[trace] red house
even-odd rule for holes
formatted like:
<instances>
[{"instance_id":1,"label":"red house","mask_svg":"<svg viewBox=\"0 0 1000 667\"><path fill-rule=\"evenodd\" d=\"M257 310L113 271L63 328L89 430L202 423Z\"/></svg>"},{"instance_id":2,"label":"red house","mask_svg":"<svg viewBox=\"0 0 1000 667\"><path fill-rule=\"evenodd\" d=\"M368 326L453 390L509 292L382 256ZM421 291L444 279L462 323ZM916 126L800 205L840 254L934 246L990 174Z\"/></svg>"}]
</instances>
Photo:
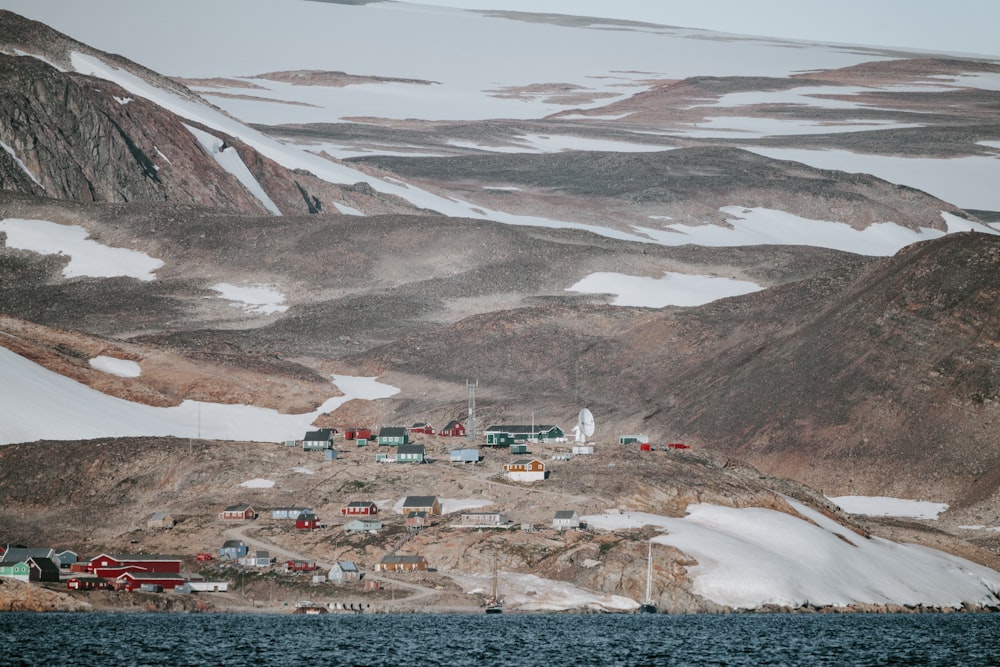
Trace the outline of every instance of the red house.
<instances>
[{"instance_id":1,"label":"red house","mask_svg":"<svg viewBox=\"0 0 1000 667\"><path fill-rule=\"evenodd\" d=\"M442 429L436 434L440 436L459 437L463 437L467 434L465 428L461 423L456 420L452 420Z\"/></svg>"},{"instance_id":2,"label":"red house","mask_svg":"<svg viewBox=\"0 0 1000 667\"><path fill-rule=\"evenodd\" d=\"M344 430L344 436L345 440L354 440L359 439L372 440L372 430L367 428L349 428Z\"/></svg>"},{"instance_id":3,"label":"red house","mask_svg":"<svg viewBox=\"0 0 1000 667\"><path fill-rule=\"evenodd\" d=\"M417 433L429 435L433 435L435 432L433 427L429 423L421 422L417 422L407 429L411 433Z\"/></svg>"},{"instance_id":4,"label":"red house","mask_svg":"<svg viewBox=\"0 0 1000 667\"><path fill-rule=\"evenodd\" d=\"M100 590L112 588L112 584L108 580L100 578L83 578L73 577L67 581L67 588L71 590Z\"/></svg>"},{"instance_id":5,"label":"red house","mask_svg":"<svg viewBox=\"0 0 1000 667\"><path fill-rule=\"evenodd\" d=\"M371 501L352 501L345 507L340 510L343 516L373 516L378 514L379 510L375 503Z\"/></svg>"},{"instance_id":6,"label":"red house","mask_svg":"<svg viewBox=\"0 0 1000 667\"><path fill-rule=\"evenodd\" d=\"M249 504L240 504L226 507L220 514L220 518L225 521L238 521L253 520L257 517L254 510Z\"/></svg>"},{"instance_id":7,"label":"red house","mask_svg":"<svg viewBox=\"0 0 1000 667\"><path fill-rule=\"evenodd\" d=\"M171 590L185 583L186 580L180 574L164 573L153 573L127 572L116 578L116 583L128 591L134 591L139 589L144 585L158 586L164 590Z\"/></svg>"},{"instance_id":8,"label":"red house","mask_svg":"<svg viewBox=\"0 0 1000 667\"><path fill-rule=\"evenodd\" d=\"M305 572L314 571L318 568L315 562L302 560L289 560L285 562L285 567L286 571L297 572Z\"/></svg>"},{"instance_id":9,"label":"red house","mask_svg":"<svg viewBox=\"0 0 1000 667\"><path fill-rule=\"evenodd\" d=\"M101 554L92 558L86 567L87 572L103 578L117 578L126 573L152 573L179 574L181 569L181 560L141 555L117 555Z\"/></svg>"},{"instance_id":10,"label":"red house","mask_svg":"<svg viewBox=\"0 0 1000 667\"><path fill-rule=\"evenodd\" d=\"M303 530L314 530L319 528L319 519L314 513L301 513L296 520L295 525L296 529Z\"/></svg>"}]
</instances>

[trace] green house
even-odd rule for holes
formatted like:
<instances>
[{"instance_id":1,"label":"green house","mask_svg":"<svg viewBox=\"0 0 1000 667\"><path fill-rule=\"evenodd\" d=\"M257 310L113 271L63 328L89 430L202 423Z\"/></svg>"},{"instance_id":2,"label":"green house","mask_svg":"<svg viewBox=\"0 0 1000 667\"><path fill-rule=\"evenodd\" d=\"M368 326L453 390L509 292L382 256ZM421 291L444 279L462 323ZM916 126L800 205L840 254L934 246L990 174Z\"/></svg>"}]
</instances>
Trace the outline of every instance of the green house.
<instances>
[{"instance_id":1,"label":"green house","mask_svg":"<svg viewBox=\"0 0 1000 667\"><path fill-rule=\"evenodd\" d=\"M425 463L425 447L422 445L407 445L399 445L396 450L396 463Z\"/></svg>"},{"instance_id":2,"label":"green house","mask_svg":"<svg viewBox=\"0 0 1000 667\"><path fill-rule=\"evenodd\" d=\"M30 567L27 561L21 561L14 563L4 562L0 564L0 577L10 578L25 582L30 581Z\"/></svg>"},{"instance_id":3,"label":"green house","mask_svg":"<svg viewBox=\"0 0 1000 667\"><path fill-rule=\"evenodd\" d=\"M377 436L378 446L397 446L409 444L409 435L408 430L404 427L382 427Z\"/></svg>"},{"instance_id":4,"label":"green house","mask_svg":"<svg viewBox=\"0 0 1000 667\"><path fill-rule=\"evenodd\" d=\"M496 425L488 427L485 432L486 444L490 446L507 447L515 443L534 442L558 442L564 439L564 433L558 426L541 424L539 425Z\"/></svg>"}]
</instances>

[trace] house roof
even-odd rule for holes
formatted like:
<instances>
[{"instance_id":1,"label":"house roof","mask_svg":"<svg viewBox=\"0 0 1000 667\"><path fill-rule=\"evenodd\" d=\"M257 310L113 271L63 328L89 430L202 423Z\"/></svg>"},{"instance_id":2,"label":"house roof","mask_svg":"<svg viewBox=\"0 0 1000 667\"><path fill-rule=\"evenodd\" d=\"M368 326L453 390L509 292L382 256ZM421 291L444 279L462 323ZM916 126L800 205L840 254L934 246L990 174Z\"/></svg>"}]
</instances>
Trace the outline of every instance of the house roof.
<instances>
[{"instance_id":1,"label":"house roof","mask_svg":"<svg viewBox=\"0 0 1000 667\"><path fill-rule=\"evenodd\" d=\"M555 519L570 519L574 518L578 515L575 510L562 510L556 512L554 516Z\"/></svg>"},{"instance_id":2,"label":"house roof","mask_svg":"<svg viewBox=\"0 0 1000 667\"><path fill-rule=\"evenodd\" d=\"M406 518L424 518L428 516L427 511L412 511L406 514Z\"/></svg>"},{"instance_id":3,"label":"house roof","mask_svg":"<svg viewBox=\"0 0 1000 667\"><path fill-rule=\"evenodd\" d=\"M344 524L344 528L351 526L358 526L381 527L383 523L379 520L375 519L353 519Z\"/></svg>"},{"instance_id":4,"label":"house roof","mask_svg":"<svg viewBox=\"0 0 1000 667\"><path fill-rule=\"evenodd\" d=\"M359 571L357 565L350 561L339 561L334 564L334 567L339 568L343 572L355 572Z\"/></svg>"},{"instance_id":5,"label":"house roof","mask_svg":"<svg viewBox=\"0 0 1000 667\"><path fill-rule=\"evenodd\" d=\"M461 427L464 428L462 424L457 420L452 420L441 430L450 430Z\"/></svg>"},{"instance_id":6,"label":"house roof","mask_svg":"<svg viewBox=\"0 0 1000 667\"><path fill-rule=\"evenodd\" d=\"M493 432L515 434L534 434L547 432L557 428L555 425L537 424L535 425L497 425L491 426L486 429L487 432Z\"/></svg>"},{"instance_id":7,"label":"house roof","mask_svg":"<svg viewBox=\"0 0 1000 667\"><path fill-rule=\"evenodd\" d=\"M246 547L245 543L241 540L227 540L223 543L222 548L235 548Z\"/></svg>"},{"instance_id":8,"label":"house roof","mask_svg":"<svg viewBox=\"0 0 1000 667\"><path fill-rule=\"evenodd\" d=\"M126 578L134 580L138 579L145 580L161 580L168 581L185 580L182 575L174 573L157 573L135 572L126 572L118 576L118 579L122 579Z\"/></svg>"},{"instance_id":9,"label":"house roof","mask_svg":"<svg viewBox=\"0 0 1000 667\"><path fill-rule=\"evenodd\" d=\"M421 555L390 555L383 556L382 563L391 564L414 563L418 563L426 561L425 557Z\"/></svg>"},{"instance_id":10,"label":"house roof","mask_svg":"<svg viewBox=\"0 0 1000 667\"><path fill-rule=\"evenodd\" d=\"M309 512L299 513L298 520L301 521L314 521L318 519L317 515L313 513Z\"/></svg>"},{"instance_id":11,"label":"house roof","mask_svg":"<svg viewBox=\"0 0 1000 667\"><path fill-rule=\"evenodd\" d=\"M242 512L254 509L248 504L237 504L235 505L228 506L223 510L226 512Z\"/></svg>"},{"instance_id":12,"label":"house roof","mask_svg":"<svg viewBox=\"0 0 1000 667\"><path fill-rule=\"evenodd\" d=\"M407 433L407 429L404 427L382 427L379 431L378 436L379 438L388 437L404 437Z\"/></svg>"},{"instance_id":13,"label":"house roof","mask_svg":"<svg viewBox=\"0 0 1000 667\"><path fill-rule=\"evenodd\" d=\"M51 558L54 554L54 550L50 548L34 548L10 547L4 552L0 558L0 563L10 564L25 561L31 558Z\"/></svg>"},{"instance_id":14,"label":"house roof","mask_svg":"<svg viewBox=\"0 0 1000 667\"><path fill-rule=\"evenodd\" d=\"M424 428L430 425L426 422L416 422L409 428L413 429L418 428Z\"/></svg>"},{"instance_id":15,"label":"house roof","mask_svg":"<svg viewBox=\"0 0 1000 667\"><path fill-rule=\"evenodd\" d=\"M535 458L523 458L512 461L509 465L511 466L518 465L526 465L536 461L542 463L539 459Z\"/></svg>"},{"instance_id":16,"label":"house roof","mask_svg":"<svg viewBox=\"0 0 1000 667\"><path fill-rule=\"evenodd\" d=\"M304 440L311 441L315 441L317 440L324 441L332 440L334 431L331 429L318 429L318 430L306 432Z\"/></svg>"},{"instance_id":17,"label":"house roof","mask_svg":"<svg viewBox=\"0 0 1000 667\"><path fill-rule=\"evenodd\" d=\"M396 450L398 454L419 454L423 455L425 452L425 448L423 445L415 444L411 444L407 445L400 445Z\"/></svg>"},{"instance_id":18,"label":"house roof","mask_svg":"<svg viewBox=\"0 0 1000 667\"><path fill-rule=\"evenodd\" d=\"M253 552L253 559L270 559L270 555L268 551L264 550L258 550Z\"/></svg>"},{"instance_id":19,"label":"house roof","mask_svg":"<svg viewBox=\"0 0 1000 667\"><path fill-rule=\"evenodd\" d=\"M95 563L102 557L111 559L120 562L128 562L163 561L180 562L181 558L174 558L158 554L130 554L126 553L118 554L111 554L106 552L97 555L90 559L89 563Z\"/></svg>"},{"instance_id":20,"label":"house roof","mask_svg":"<svg viewBox=\"0 0 1000 667\"><path fill-rule=\"evenodd\" d=\"M408 507L432 507L437 501L437 496L407 496L404 500L403 507L404 509Z\"/></svg>"},{"instance_id":21,"label":"house roof","mask_svg":"<svg viewBox=\"0 0 1000 667\"><path fill-rule=\"evenodd\" d=\"M352 501L348 503L348 507L369 507L376 504L372 501Z\"/></svg>"}]
</instances>

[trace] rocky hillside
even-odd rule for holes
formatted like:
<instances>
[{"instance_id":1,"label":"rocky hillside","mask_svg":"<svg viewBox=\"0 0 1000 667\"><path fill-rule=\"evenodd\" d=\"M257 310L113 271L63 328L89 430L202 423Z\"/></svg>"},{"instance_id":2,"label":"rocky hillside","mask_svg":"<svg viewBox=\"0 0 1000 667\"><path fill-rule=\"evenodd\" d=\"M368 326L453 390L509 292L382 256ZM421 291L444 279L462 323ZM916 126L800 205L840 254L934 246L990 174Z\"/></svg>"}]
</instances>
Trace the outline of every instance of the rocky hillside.
<instances>
[{"instance_id":1,"label":"rocky hillside","mask_svg":"<svg viewBox=\"0 0 1000 667\"><path fill-rule=\"evenodd\" d=\"M644 453L612 446L599 447L595 456L551 463L551 478L543 484L526 485L502 481L496 475L504 453L485 449L485 458L478 466L447 463L450 438L423 437L433 461L421 466L375 464L371 448L342 448L339 461L324 461L320 455L278 445L162 439L114 439L80 442L41 442L0 448L0 501L7 510L0 517L0 533L16 541L49 544L93 555L103 550L173 554L182 557L192 572L202 567L193 558L198 551L213 551L231 535L217 517L223 506L247 501L265 516L240 533L269 545L273 554L296 553L323 563L351 559L368 573L387 552L423 554L440 574L423 581L438 590L437 599L424 604L452 604L468 595L468 582L491 570L494 554L504 572L566 582L595 593L641 599L645 588L645 543L656 532L651 528L626 531L557 533L549 529L554 512L572 508L582 515L613 510L683 517L688 504L701 502L730 507L763 507L799 516L784 498L795 498L836 519L865 540L872 531L952 551L995 568L1000 565L994 554L968 545L926 525L900 526L858 523L810 489L704 453L663 451ZM536 531L475 531L454 527L458 514L447 514L417 535L406 532L402 517L391 508L405 496L436 494L446 502L480 502L484 511L501 511L518 524L534 524ZM660 608L670 612L719 611L723 608L692 592L688 569L696 563L678 549L659 545L654 577ZM355 499L378 499L386 528L379 536L348 536L341 529L340 507ZM267 508L309 504L330 527L306 534L268 519ZM170 531L146 529L146 519L155 511L168 511L178 522ZM536 454L547 458L565 446L536 446ZM269 488L246 483L254 479L274 482Z\"/></svg>"},{"instance_id":2,"label":"rocky hillside","mask_svg":"<svg viewBox=\"0 0 1000 667\"><path fill-rule=\"evenodd\" d=\"M276 211L224 164L242 163L281 214L335 212L333 201L376 212L412 210L412 206L373 193L370 189L336 186L307 173L295 173L265 157L239 139L182 118L149 99L139 97L106 80L72 72L73 54L93 55L97 52L41 24L6 11L0 11L0 40L5 52L0 54L0 134L8 150L0 152L0 183L5 191L83 202L138 202L183 204L248 215L265 215ZM183 104L205 105L184 87L122 58L103 55L122 71L149 82ZM212 137L212 144L205 146L196 133L203 132Z\"/></svg>"}]
</instances>

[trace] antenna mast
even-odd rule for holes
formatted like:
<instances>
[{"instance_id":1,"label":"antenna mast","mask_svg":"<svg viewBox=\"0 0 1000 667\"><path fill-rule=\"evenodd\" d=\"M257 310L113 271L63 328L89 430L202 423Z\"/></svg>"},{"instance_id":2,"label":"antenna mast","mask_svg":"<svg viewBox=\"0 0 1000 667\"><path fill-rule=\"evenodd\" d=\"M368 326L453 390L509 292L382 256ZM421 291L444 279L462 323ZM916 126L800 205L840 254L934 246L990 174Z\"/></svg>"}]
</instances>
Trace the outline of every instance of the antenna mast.
<instances>
[{"instance_id":1,"label":"antenna mast","mask_svg":"<svg viewBox=\"0 0 1000 667\"><path fill-rule=\"evenodd\" d=\"M467 438L470 442L474 442L476 439L476 426L475 403L475 392L479 382L477 377L475 384L467 380L467 386L469 393L469 399L468 418L469 426L466 432L467 434Z\"/></svg>"}]
</instances>

